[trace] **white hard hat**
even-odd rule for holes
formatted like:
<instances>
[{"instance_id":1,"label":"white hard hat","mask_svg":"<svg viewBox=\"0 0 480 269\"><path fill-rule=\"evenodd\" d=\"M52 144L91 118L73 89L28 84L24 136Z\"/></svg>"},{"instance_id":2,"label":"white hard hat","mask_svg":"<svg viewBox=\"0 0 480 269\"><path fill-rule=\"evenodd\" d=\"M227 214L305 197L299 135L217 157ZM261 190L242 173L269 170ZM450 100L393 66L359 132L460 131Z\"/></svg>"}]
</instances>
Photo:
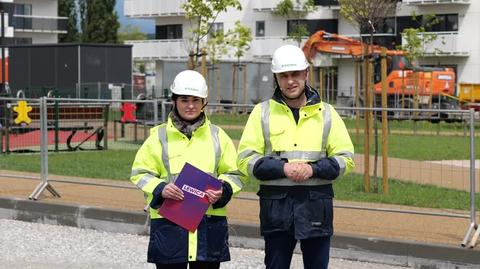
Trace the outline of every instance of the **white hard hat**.
<instances>
[{"instance_id":1,"label":"white hard hat","mask_svg":"<svg viewBox=\"0 0 480 269\"><path fill-rule=\"evenodd\" d=\"M206 98L208 94L208 89L205 78L199 73L195 71L191 70L186 70L177 74L173 82L170 87L171 92L177 95L185 95L194 96L202 98Z\"/></svg>"},{"instance_id":2,"label":"white hard hat","mask_svg":"<svg viewBox=\"0 0 480 269\"><path fill-rule=\"evenodd\" d=\"M304 53L299 47L292 45L284 45L275 50L272 58L271 71L274 73L279 73L291 71L305 70L309 65Z\"/></svg>"}]
</instances>

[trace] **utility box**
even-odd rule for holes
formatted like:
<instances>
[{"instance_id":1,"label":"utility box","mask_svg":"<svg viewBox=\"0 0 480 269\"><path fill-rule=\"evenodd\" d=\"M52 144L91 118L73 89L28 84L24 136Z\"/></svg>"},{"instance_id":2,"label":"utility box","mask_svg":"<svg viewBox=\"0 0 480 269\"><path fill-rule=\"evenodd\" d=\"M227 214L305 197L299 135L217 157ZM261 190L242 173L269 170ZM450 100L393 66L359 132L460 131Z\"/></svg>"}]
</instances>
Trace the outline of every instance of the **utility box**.
<instances>
[{"instance_id":1,"label":"utility box","mask_svg":"<svg viewBox=\"0 0 480 269\"><path fill-rule=\"evenodd\" d=\"M45 96L49 93L59 97L70 98L110 99L112 95L108 85L116 85L122 87L122 96L126 99L132 99L132 45L114 44L84 44L67 43L63 44L46 44L18 45L9 47L9 83L13 97L17 91L22 90L27 98L34 98Z\"/></svg>"}]
</instances>

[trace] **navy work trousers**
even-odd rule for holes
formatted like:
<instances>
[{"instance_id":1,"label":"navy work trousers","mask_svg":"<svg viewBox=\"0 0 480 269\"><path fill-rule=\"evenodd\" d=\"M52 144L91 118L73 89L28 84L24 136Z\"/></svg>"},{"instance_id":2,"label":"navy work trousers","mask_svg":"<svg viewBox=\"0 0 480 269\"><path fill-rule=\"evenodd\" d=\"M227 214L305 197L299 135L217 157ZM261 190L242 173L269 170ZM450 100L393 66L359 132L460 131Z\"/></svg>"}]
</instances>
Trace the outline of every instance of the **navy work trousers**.
<instances>
[{"instance_id":1,"label":"navy work trousers","mask_svg":"<svg viewBox=\"0 0 480 269\"><path fill-rule=\"evenodd\" d=\"M265 261L266 269L289 269L290 267L293 251L296 245L297 241L294 237L294 235L288 232L274 232L274 233L264 236L265 244ZM330 240L330 236L326 237L318 237L300 240L300 245L302 253L304 268L307 269L327 269L329 261Z\"/></svg>"},{"instance_id":2,"label":"navy work trousers","mask_svg":"<svg viewBox=\"0 0 480 269\"><path fill-rule=\"evenodd\" d=\"M159 269L187 269L188 264L190 269L216 269L220 268L220 262L209 262L195 261L193 262L184 263L168 264L156 264L156 268Z\"/></svg>"}]
</instances>

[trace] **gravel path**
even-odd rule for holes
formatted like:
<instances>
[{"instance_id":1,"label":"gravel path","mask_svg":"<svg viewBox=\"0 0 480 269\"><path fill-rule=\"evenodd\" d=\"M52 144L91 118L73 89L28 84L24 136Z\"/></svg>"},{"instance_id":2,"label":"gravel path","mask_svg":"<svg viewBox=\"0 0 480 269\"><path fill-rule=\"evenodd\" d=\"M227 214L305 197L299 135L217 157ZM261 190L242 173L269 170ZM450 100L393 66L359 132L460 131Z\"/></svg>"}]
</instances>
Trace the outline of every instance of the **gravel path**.
<instances>
[{"instance_id":1,"label":"gravel path","mask_svg":"<svg viewBox=\"0 0 480 269\"><path fill-rule=\"evenodd\" d=\"M155 268L155 266L146 263L146 249L148 242L148 237L134 235L102 232L93 230L81 229L71 227L50 225L17 221L12 220L0 219L0 268L58 269L63 268L83 269L112 268ZM232 261L222 264L221 268L244 269L264 268L263 263L263 250L254 249L231 248ZM404 267L336 259L331 259L330 269L400 269ZM300 255L295 254L292 263L292 268L303 268Z\"/></svg>"}]
</instances>

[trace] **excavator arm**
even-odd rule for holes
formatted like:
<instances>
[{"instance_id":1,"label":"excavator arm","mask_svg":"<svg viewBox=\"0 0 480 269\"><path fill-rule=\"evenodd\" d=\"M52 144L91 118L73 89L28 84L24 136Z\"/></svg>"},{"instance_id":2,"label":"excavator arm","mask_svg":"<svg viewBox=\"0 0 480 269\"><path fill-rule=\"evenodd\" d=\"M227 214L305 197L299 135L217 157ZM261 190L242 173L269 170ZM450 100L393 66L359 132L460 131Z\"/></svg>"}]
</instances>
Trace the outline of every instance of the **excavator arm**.
<instances>
[{"instance_id":1,"label":"excavator arm","mask_svg":"<svg viewBox=\"0 0 480 269\"><path fill-rule=\"evenodd\" d=\"M311 36L307 41L303 47L303 50L308 60L311 62L317 53L322 53L342 55L349 55L353 57L360 57L363 53L364 47L367 46L370 53L376 54L380 54L382 47L375 45L367 45L360 41L351 38L336 34L330 33L323 31L318 31ZM403 51L391 50L387 50L387 55L404 55Z\"/></svg>"}]
</instances>

